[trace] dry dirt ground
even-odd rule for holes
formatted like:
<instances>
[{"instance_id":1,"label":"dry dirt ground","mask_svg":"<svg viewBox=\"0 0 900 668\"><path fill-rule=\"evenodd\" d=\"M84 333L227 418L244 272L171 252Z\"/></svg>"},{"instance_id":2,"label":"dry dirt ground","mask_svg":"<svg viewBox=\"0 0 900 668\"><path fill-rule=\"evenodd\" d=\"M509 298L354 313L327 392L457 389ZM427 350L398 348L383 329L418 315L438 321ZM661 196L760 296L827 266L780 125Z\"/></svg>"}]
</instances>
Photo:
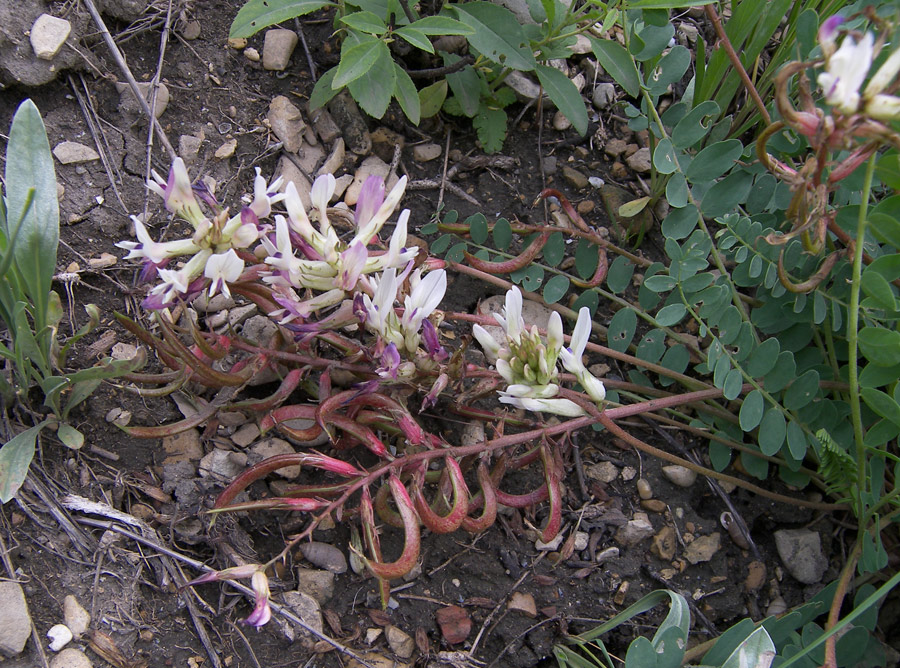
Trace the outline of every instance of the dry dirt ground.
<instances>
[{"instance_id":1,"label":"dry dirt ground","mask_svg":"<svg viewBox=\"0 0 900 668\"><path fill-rule=\"evenodd\" d=\"M231 552L268 559L300 524L286 513L244 516L210 527L203 512L222 484L196 475L197 458L217 446L210 440L198 441L175 474L159 441L129 438L106 420L113 408L131 411L131 424L160 424L180 417L170 399L144 400L111 385L103 386L75 417L88 440L83 451L67 451L51 435L43 439L29 481L16 500L0 509L1 534L17 579L23 583L38 638L62 619L63 597L72 593L91 614L94 637L80 640L95 666L347 666L354 662L321 642L288 638L280 617L258 632L237 623L249 613L248 600L229 586L209 585L185 593L177 587L198 574L189 559L222 568ZM569 460L565 522L573 526L586 506L613 508L629 519L641 508L634 481L643 476L666 509L648 514L655 533L670 525L675 555L663 560L647 539L599 567L578 551L564 564L541 555L522 530L525 518L539 525L546 511L509 515L483 535L425 536L420 575L395 591L396 608L381 613L372 580L349 572L336 576L333 593L324 599L325 633L354 650L392 657L385 635L372 632L392 624L418 641L412 657L396 665L436 663L439 651L466 651L479 636L473 658L493 666L553 666L551 651L563 634L587 629L663 583L687 594L694 605L696 640L704 641L747 614L758 618L778 596L790 607L808 598L817 586L804 587L783 572L772 538L773 529L806 527L820 532L830 564L825 583L840 567L844 527L832 517L785 507L736 491L731 500L750 527L769 577L752 596L745 591L749 563L758 557L734 544L718 523L724 506L702 480L684 490L661 475L660 465L589 431L579 442L584 467L611 464L614 478L605 483L589 477L585 498ZM80 270L78 282L70 285L76 327L88 302L101 305L103 324L77 354L73 364L90 364L114 342L133 340L111 320L113 310L135 314L141 295L134 267L123 261L95 271L89 261L106 253L123 256L113 244L129 237L129 215L148 210L159 233L167 224L158 199L148 198L144 185L148 162L162 174L169 166L157 132L148 150L148 122L114 84L124 76L77 2L55 9L80 14L86 29L78 65L42 87L9 86L0 97L0 128L7 128L18 103L31 96L42 111L52 147L67 139L95 147L105 160L57 166L63 193L59 270ZM137 81L148 81L159 70L172 98L159 123L176 149L182 136L194 137L199 149L189 171L216 178L222 202L233 201L250 187L255 166L272 175L282 150L263 121L272 97L285 94L303 108L313 82L302 46L285 72L270 72L226 44L229 23L241 3L204 1L184 3L155 3L133 23L105 17ZM600 141L581 141L546 125L541 138L534 107L523 112L503 152L511 162L460 172L455 183L480 202L478 207L447 191L445 207L538 223L544 212L530 203L547 184L563 190L594 226L608 225L597 190L563 177L562 166L609 179L610 162ZM398 167L413 179L441 180L442 160L416 163L411 146L429 140L478 157L471 128L445 119L414 128L391 114L384 122L367 121L389 139L373 149L390 161L398 137L405 142ZM336 60L329 13L320 13L303 21L304 36L320 72ZM467 642L450 648L442 637L434 613L449 604L462 606L474 625ZM450 285L448 300L457 310L469 309L494 290L459 276ZM684 533L707 537L717 532L722 540L709 560L692 565L682 558ZM419 228L435 213L439 191L409 191L404 201ZM600 517L581 524L596 552L615 545L616 524ZM70 493L146 522L145 532L112 514L60 507ZM610 647L623 649L635 634L651 633L660 616L651 616L611 634ZM275 600L298 587L295 572L304 560L298 554L273 583ZM31 643L8 666L40 666L50 652ZM315 536L345 550L350 534L340 525ZM515 590L535 600L533 616L506 605ZM625 133L608 110L600 119L609 137ZM237 146L232 158L216 159L214 151L233 138ZM642 424L632 426L660 447L672 447ZM651 233L640 252L652 257L659 254ZM386 533L386 553L396 554L398 535ZM613 312L601 304L597 319L607 320ZM704 448L675 433L682 446ZM262 51L259 35L249 45ZM535 481L522 478L522 492Z\"/></svg>"}]
</instances>

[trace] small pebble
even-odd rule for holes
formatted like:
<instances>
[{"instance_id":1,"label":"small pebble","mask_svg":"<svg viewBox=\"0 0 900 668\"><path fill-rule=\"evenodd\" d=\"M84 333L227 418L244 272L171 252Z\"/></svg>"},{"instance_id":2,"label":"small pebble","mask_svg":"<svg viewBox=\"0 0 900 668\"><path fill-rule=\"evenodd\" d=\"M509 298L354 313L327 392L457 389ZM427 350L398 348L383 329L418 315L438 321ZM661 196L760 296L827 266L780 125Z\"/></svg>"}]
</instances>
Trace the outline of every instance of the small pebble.
<instances>
[{"instance_id":1,"label":"small pebble","mask_svg":"<svg viewBox=\"0 0 900 668\"><path fill-rule=\"evenodd\" d=\"M57 624L48 631L47 636L51 641L48 648L55 652L58 652L74 638L72 632L65 624Z\"/></svg>"},{"instance_id":2,"label":"small pebble","mask_svg":"<svg viewBox=\"0 0 900 668\"><path fill-rule=\"evenodd\" d=\"M247 59L253 62L257 62L260 60L260 56L259 51L252 47L244 49L243 53Z\"/></svg>"},{"instance_id":3,"label":"small pebble","mask_svg":"<svg viewBox=\"0 0 900 668\"><path fill-rule=\"evenodd\" d=\"M644 500L652 499L653 497L652 489L649 482L645 479L641 477L636 484L638 493L640 498Z\"/></svg>"},{"instance_id":4,"label":"small pebble","mask_svg":"<svg viewBox=\"0 0 900 668\"><path fill-rule=\"evenodd\" d=\"M683 466L677 465L669 465L662 468L663 474L673 483L681 487L690 487L696 481L697 473Z\"/></svg>"}]
</instances>

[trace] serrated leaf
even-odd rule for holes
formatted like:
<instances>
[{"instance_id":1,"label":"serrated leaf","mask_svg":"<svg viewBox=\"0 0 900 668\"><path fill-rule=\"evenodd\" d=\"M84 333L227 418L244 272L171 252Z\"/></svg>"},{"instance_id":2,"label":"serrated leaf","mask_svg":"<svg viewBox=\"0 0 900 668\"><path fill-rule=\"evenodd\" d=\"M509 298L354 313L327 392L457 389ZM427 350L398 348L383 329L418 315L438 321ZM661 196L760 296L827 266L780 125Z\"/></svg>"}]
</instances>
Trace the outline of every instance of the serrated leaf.
<instances>
[{"instance_id":1,"label":"serrated leaf","mask_svg":"<svg viewBox=\"0 0 900 668\"><path fill-rule=\"evenodd\" d=\"M617 42L613 40L602 40L590 37L593 52L600 64L626 92L630 97L637 97L640 92L640 76L631 55Z\"/></svg>"},{"instance_id":2,"label":"serrated leaf","mask_svg":"<svg viewBox=\"0 0 900 668\"><path fill-rule=\"evenodd\" d=\"M536 63L527 38L514 14L501 6L479 0L461 5L450 5L450 9L458 14L459 20L474 30L467 38L470 44L480 53L496 63L515 70L530 71L535 69Z\"/></svg>"},{"instance_id":3,"label":"serrated leaf","mask_svg":"<svg viewBox=\"0 0 900 668\"><path fill-rule=\"evenodd\" d=\"M578 89L572 81L564 74L555 68L544 65L538 64L536 68L538 79L551 100L571 123L578 134L583 136L587 132L588 122L588 117L584 102Z\"/></svg>"},{"instance_id":4,"label":"serrated leaf","mask_svg":"<svg viewBox=\"0 0 900 668\"><path fill-rule=\"evenodd\" d=\"M339 89L358 79L372 69L385 52L390 60L390 55L386 45L379 39L370 36L358 37L355 41L348 38L344 43L339 64L331 88Z\"/></svg>"},{"instance_id":5,"label":"serrated leaf","mask_svg":"<svg viewBox=\"0 0 900 668\"><path fill-rule=\"evenodd\" d=\"M402 26L393 32L398 35L415 47L430 53L434 54L434 48L427 35L409 26Z\"/></svg>"},{"instance_id":6,"label":"serrated leaf","mask_svg":"<svg viewBox=\"0 0 900 668\"><path fill-rule=\"evenodd\" d=\"M418 92L420 107L420 114L421 118L429 118L437 114L440 110L446 98L448 90L448 84L446 80L442 80L425 87Z\"/></svg>"},{"instance_id":7,"label":"serrated leaf","mask_svg":"<svg viewBox=\"0 0 900 668\"><path fill-rule=\"evenodd\" d=\"M367 33L375 35L381 35L386 32L387 28L384 22L374 13L367 11L361 11L348 14L338 20L348 27L363 33Z\"/></svg>"},{"instance_id":8,"label":"serrated leaf","mask_svg":"<svg viewBox=\"0 0 900 668\"><path fill-rule=\"evenodd\" d=\"M421 107L418 93L413 82L407 73L395 62L393 64L396 77L393 95L398 102L405 115L413 125L418 125L421 117Z\"/></svg>"},{"instance_id":9,"label":"serrated leaf","mask_svg":"<svg viewBox=\"0 0 900 668\"><path fill-rule=\"evenodd\" d=\"M246 38L250 37L266 27L301 16L334 4L326 0L248 0L238 12L231 26L229 34L229 38Z\"/></svg>"},{"instance_id":10,"label":"serrated leaf","mask_svg":"<svg viewBox=\"0 0 900 668\"><path fill-rule=\"evenodd\" d=\"M498 152L501 150L506 137L507 125L507 114L501 109L485 108L473 118L473 126L476 130L479 139L485 152L489 154Z\"/></svg>"}]
</instances>

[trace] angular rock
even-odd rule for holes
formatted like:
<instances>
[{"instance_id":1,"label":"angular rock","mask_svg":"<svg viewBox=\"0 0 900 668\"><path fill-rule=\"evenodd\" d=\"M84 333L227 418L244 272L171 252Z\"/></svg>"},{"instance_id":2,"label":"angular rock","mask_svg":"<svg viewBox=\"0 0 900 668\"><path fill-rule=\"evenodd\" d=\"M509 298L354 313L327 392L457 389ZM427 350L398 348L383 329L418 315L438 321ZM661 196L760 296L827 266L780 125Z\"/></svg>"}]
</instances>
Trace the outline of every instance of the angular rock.
<instances>
[{"instance_id":1,"label":"angular rock","mask_svg":"<svg viewBox=\"0 0 900 668\"><path fill-rule=\"evenodd\" d=\"M465 609L458 606L452 605L439 609L435 614L436 619L441 630L442 636L447 643L452 645L463 642L468 636L471 631L472 623Z\"/></svg>"},{"instance_id":2,"label":"angular rock","mask_svg":"<svg viewBox=\"0 0 900 668\"><path fill-rule=\"evenodd\" d=\"M301 592L290 591L283 593L283 601L305 624L319 633L323 633L323 620L320 607L316 600L309 595ZM291 642L296 637L306 640L314 640L315 638L311 633L302 628L296 627L288 622L285 626L285 634Z\"/></svg>"},{"instance_id":3,"label":"angular rock","mask_svg":"<svg viewBox=\"0 0 900 668\"><path fill-rule=\"evenodd\" d=\"M200 463L199 472L201 477L214 477L223 481L229 481L243 471L247 464L247 455L243 453L233 452L216 448L201 459Z\"/></svg>"},{"instance_id":4,"label":"angular rock","mask_svg":"<svg viewBox=\"0 0 900 668\"><path fill-rule=\"evenodd\" d=\"M528 102L535 99L540 95L541 89L538 83L537 83L523 73L518 71L512 71L507 76L504 82L509 88L513 90L519 100L523 102Z\"/></svg>"},{"instance_id":5,"label":"angular rock","mask_svg":"<svg viewBox=\"0 0 900 668\"><path fill-rule=\"evenodd\" d=\"M99 154L92 148L80 143L69 141L64 141L54 146L53 153L57 160L62 164L70 164L94 161L100 159Z\"/></svg>"},{"instance_id":6,"label":"angular rock","mask_svg":"<svg viewBox=\"0 0 900 668\"><path fill-rule=\"evenodd\" d=\"M605 461L585 467L585 473L589 478L605 483L610 483L618 477L619 473L619 469L612 462Z\"/></svg>"},{"instance_id":7,"label":"angular rock","mask_svg":"<svg viewBox=\"0 0 900 668\"><path fill-rule=\"evenodd\" d=\"M291 56L299 40L298 35L292 30L277 28L266 31L262 59L264 69L272 71L282 71L286 69L290 61Z\"/></svg>"},{"instance_id":8,"label":"angular rock","mask_svg":"<svg viewBox=\"0 0 900 668\"><path fill-rule=\"evenodd\" d=\"M632 546L636 545L654 534L654 530L652 525L647 519L637 518L629 521L623 526L619 528L615 536L615 540L623 546Z\"/></svg>"},{"instance_id":9,"label":"angular rock","mask_svg":"<svg viewBox=\"0 0 900 668\"><path fill-rule=\"evenodd\" d=\"M191 165L195 164L199 156L203 141L203 137L192 135L181 135L179 138L179 155L187 165Z\"/></svg>"},{"instance_id":10,"label":"angular rock","mask_svg":"<svg viewBox=\"0 0 900 668\"><path fill-rule=\"evenodd\" d=\"M120 96L119 107L120 112L124 114L143 114L143 111L135 97L133 91L128 83L121 82L117 82L115 86ZM164 83L159 83L157 87L156 98L156 105L154 114L158 119L166 109L170 100L170 93L167 87ZM152 108L152 84L149 82L138 82L137 87Z\"/></svg>"},{"instance_id":11,"label":"angular rock","mask_svg":"<svg viewBox=\"0 0 900 668\"><path fill-rule=\"evenodd\" d=\"M304 140L301 145L300 149L296 152L298 157L296 161L297 166L305 173L311 175L315 173L318 166L325 158L325 149L320 143L310 144Z\"/></svg>"},{"instance_id":12,"label":"angular rock","mask_svg":"<svg viewBox=\"0 0 900 668\"><path fill-rule=\"evenodd\" d=\"M352 151L360 155L368 155L372 149L372 140L360 110L350 95L348 91L344 90L329 101L327 107L334 120L341 129L347 146Z\"/></svg>"},{"instance_id":13,"label":"angular rock","mask_svg":"<svg viewBox=\"0 0 900 668\"><path fill-rule=\"evenodd\" d=\"M255 423L249 423L242 426L231 435L231 441L239 447L244 448L248 446L261 434L258 425Z\"/></svg>"},{"instance_id":14,"label":"angular rock","mask_svg":"<svg viewBox=\"0 0 900 668\"><path fill-rule=\"evenodd\" d=\"M335 573L327 570L300 568L297 571L297 590L307 593L311 596L320 604L324 604L334 595L335 581Z\"/></svg>"},{"instance_id":15,"label":"angular rock","mask_svg":"<svg viewBox=\"0 0 900 668\"><path fill-rule=\"evenodd\" d=\"M226 159L233 156L237 147L237 139L231 139L221 144L214 154L215 158L220 159Z\"/></svg>"},{"instance_id":16,"label":"angular rock","mask_svg":"<svg viewBox=\"0 0 900 668\"><path fill-rule=\"evenodd\" d=\"M651 156L649 148L642 148L626 158L626 164L634 171L638 173L649 173L651 170Z\"/></svg>"},{"instance_id":17,"label":"angular rock","mask_svg":"<svg viewBox=\"0 0 900 668\"><path fill-rule=\"evenodd\" d=\"M386 638L389 646L394 653L399 657L403 659L409 659L412 655L415 649L415 640L408 634L394 625L389 625L386 630Z\"/></svg>"},{"instance_id":18,"label":"angular rock","mask_svg":"<svg viewBox=\"0 0 900 668\"><path fill-rule=\"evenodd\" d=\"M537 616L537 611L534 597L529 593L517 591L511 595L508 605L508 609L512 611L517 611L529 617L533 618Z\"/></svg>"},{"instance_id":19,"label":"angular rock","mask_svg":"<svg viewBox=\"0 0 900 668\"><path fill-rule=\"evenodd\" d=\"M714 532L713 534L699 537L686 546L684 556L690 563L695 564L709 561L720 548L721 540L721 534Z\"/></svg>"},{"instance_id":20,"label":"angular rock","mask_svg":"<svg viewBox=\"0 0 900 668\"><path fill-rule=\"evenodd\" d=\"M651 551L665 561L671 561L674 557L677 543L674 528L667 525L660 530L653 538Z\"/></svg>"},{"instance_id":21,"label":"angular rock","mask_svg":"<svg viewBox=\"0 0 900 668\"><path fill-rule=\"evenodd\" d=\"M604 147L604 152L611 157L616 158L625 151L627 144L623 139L618 138L614 138L607 141Z\"/></svg>"},{"instance_id":22,"label":"angular rock","mask_svg":"<svg viewBox=\"0 0 900 668\"><path fill-rule=\"evenodd\" d=\"M59 52L71 33L71 25L69 21L46 13L40 15L34 23L31 29L29 38L35 54L38 58L45 60L52 60Z\"/></svg>"},{"instance_id":23,"label":"angular rock","mask_svg":"<svg viewBox=\"0 0 900 668\"><path fill-rule=\"evenodd\" d=\"M271 319L266 316L260 315L254 315L243 324L241 331L241 335L245 338L258 344L265 346L271 341L272 336L277 330L277 325Z\"/></svg>"},{"instance_id":24,"label":"angular rock","mask_svg":"<svg viewBox=\"0 0 900 668\"><path fill-rule=\"evenodd\" d=\"M779 530L774 533L777 550L782 561L787 569L794 578L805 584L819 583L828 567L828 560L822 551L821 538L817 532L805 528L795 530Z\"/></svg>"},{"instance_id":25,"label":"angular rock","mask_svg":"<svg viewBox=\"0 0 900 668\"><path fill-rule=\"evenodd\" d=\"M251 461L256 462L278 455L295 454L295 451L292 445L286 441L279 438L269 438L254 444L250 450ZM301 468L300 464L279 469L275 473L280 476L287 479L294 479L300 476Z\"/></svg>"},{"instance_id":26,"label":"angular rock","mask_svg":"<svg viewBox=\"0 0 900 668\"><path fill-rule=\"evenodd\" d=\"M183 432L169 436L163 437L162 442L163 451L167 454L163 461L164 465L181 461L200 460L203 456L203 449L201 443L199 432L195 429L190 429Z\"/></svg>"},{"instance_id":27,"label":"angular rock","mask_svg":"<svg viewBox=\"0 0 900 668\"><path fill-rule=\"evenodd\" d=\"M334 174L343 166L345 155L345 143L343 139L339 137L334 142L331 152L322 164L317 172L317 176L325 174Z\"/></svg>"},{"instance_id":28,"label":"angular rock","mask_svg":"<svg viewBox=\"0 0 900 668\"><path fill-rule=\"evenodd\" d=\"M344 200L348 206L355 206L363 186L368 177L373 175L381 177L387 181L390 166L382 160L376 156L370 156L361 163L355 174L353 181L347 189L344 196ZM390 185L386 183L386 188Z\"/></svg>"},{"instance_id":29,"label":"angular rock","mask_svg":"<svg viewBox=\"0 0 900 668\"><path fill-rule=\"evenodd\" d=\"M283 178L282 192L288 183L293 182L303 204L306 209L311 208L311 200L310 196L311 188L311 183L299 168L286 156L282 156L279 161L276 171L277 175Z\"/></svg>"},{"instance_id":30,"label":"angular rock","mask_svg":"<svg viewBox=\"0 0 900 668\"><path fill-rule=\"evenodd\" d=\"M31 619L22 588L17 582L0 582L0 654L7 657L16 655L22 652L28 639L31 635Z\"/></svg>"},{"instance_id":31,"label":"angular rock","mask_svg":"<svg viewBox=\"0 0 900 668\"><path fill-rule=\"evenodd\" d=\"M562 173L564 178L570 185L579 190L586 188L589 184L588 177L576 169L566 166L562 166Z\"/></svg>"},{"instance_id":32,"label":"angular rock","mask_svg":"<svg viewBox=\"0 0 900 668\"><path fill-rule=\"evenodd\" d=\"M87 631L89 627L91 619L90 613L85 609L73 595L67 595L64 599L63 608L65 624L71 631L76 638L79 637Z\"/></svg>"},{"instance_id":33,"label":"angular rock","mask_svg":"<svg viewBox=\"0 0 900 668\"><path fill-rule=\"evenodd\" d=\"M590 40L586 35L579 33L576 37L575 43L570 47L573 54L578 55L583 55L592 53L592 44Z\"/></svg>"},{"instance_id":34,"label":"angular rock","mask_svg":"<svg viewBox=\"0 0 900 668\"><path fill-rule=\"evenodd\" d=\"M50 668L92 668L92 663L85 653L78 649L73 648L69 648L63 650L50 661Z\"/></svg>"},{"instance_id":35,"label":"angular rock","mask_svg":"<svg viewBox=\"0 0 900 668\"><path fill-rule=\"evenodd\" d=\"M297 153L301 148L306 125L300 110L286 96L276 96L270 104L267 115L267 119L274 134L284 145L285 150L292 153Z\"/></svg>"},{"instance_id":36,"label":"angular rock","mask_svg":"<svg viewBox=\"0 0 900 668\"><path fill-rule=\"evenodd\" d=\"M326 144L329 144L340 135L340 129L327 109L321 108L311 112L308 110L308 116L316 133L321 141Z\"/></svg>"}]
</instances>

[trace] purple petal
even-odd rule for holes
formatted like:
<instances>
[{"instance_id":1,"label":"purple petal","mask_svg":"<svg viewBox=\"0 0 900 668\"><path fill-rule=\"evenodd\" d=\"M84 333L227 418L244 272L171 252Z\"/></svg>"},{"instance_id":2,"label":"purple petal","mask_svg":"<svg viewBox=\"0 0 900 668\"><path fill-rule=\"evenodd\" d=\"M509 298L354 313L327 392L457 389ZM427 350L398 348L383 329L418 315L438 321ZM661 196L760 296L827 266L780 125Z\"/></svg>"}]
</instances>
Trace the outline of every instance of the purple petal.
<instances>
[{"instance_id":1,"label":"purple petal","mask_svg":"<svg viewBox=\"0 0 900 668\"><path fill-rule=\"evenodd\" d=\"M355 219L357 226L361 228L368 223L381 206L384 200L384 182L382 178L371 174L365 182L361 190L356 204Z\"/></svg>"}]
</instances>

